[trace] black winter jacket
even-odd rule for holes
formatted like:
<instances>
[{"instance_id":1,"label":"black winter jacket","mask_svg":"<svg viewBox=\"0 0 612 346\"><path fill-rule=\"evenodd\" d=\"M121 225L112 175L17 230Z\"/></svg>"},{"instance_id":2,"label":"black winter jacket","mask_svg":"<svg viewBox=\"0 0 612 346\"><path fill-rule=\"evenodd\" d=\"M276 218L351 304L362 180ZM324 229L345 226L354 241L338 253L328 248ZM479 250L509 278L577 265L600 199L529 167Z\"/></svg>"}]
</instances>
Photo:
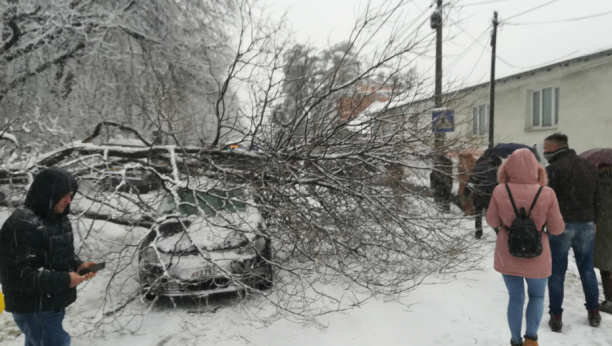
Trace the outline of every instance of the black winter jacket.
<instances>
[{"instance_id":1,"label":"black winter jacket","mask_svg":"<svg viewBox=\"0 0 612 346\"><path fill-rule=\"evenodd\" d=\"M498 184L497 178L498 170L497 166L486 160L481 161L476 163L468 181L468 189L464 189L464 195L467 196L471 193L473 193L473 201L474 207L478 210L487 209L489 205L493 191Z\"/></svg>"},{"instance_id":2,"label":"black winter jacket","mask_svg":"<svg viewBox=\"0 0 612 346\"><path fill-rule=\"evenodd\" d=\"M599 182L598 171L596 167L588 161L578 156L574 150L566 149L558 152L553 158L549 160L549 164L546 168L548 179L548 185L555 191L563 218L565 222L573 223L596 222L595 217L599 201L598 190Z\"/></svg>"},{"instance_id":3,"label":"black winter jacket","mask_svg":"<svg viewBox=\"0 0 612 346\"><path fill-rule=\"evenodd\" d=\"M74 253L73 236L71 225L68 219L69 207L61 214L54 214L53 208L61 198L70 192L77 192L77 181L67 172L61 169L53 167L38 173L26 197L25 207L15 210L0 229L0 282L5 298L6 310L13 313L32 313L63 309L76 300L76 288L69 288L71 279L68 272L75 272L82 263Z\"/></svg>"}]
</instances>

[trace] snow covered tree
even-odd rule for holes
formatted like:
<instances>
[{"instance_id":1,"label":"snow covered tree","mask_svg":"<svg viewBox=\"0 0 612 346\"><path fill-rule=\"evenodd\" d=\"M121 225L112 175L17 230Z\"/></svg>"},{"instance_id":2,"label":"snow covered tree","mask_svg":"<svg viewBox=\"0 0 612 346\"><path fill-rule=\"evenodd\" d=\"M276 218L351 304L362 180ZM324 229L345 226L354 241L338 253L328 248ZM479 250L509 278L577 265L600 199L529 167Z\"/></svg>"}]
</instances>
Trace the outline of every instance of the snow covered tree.
<instances>
[{"instance_id":1,"label":"snow covered tree","mask_svg":"<svg viewBox=\"0 0 612 346\"><path fill-rule=\"evenodd\" d=\"M0 78L3 86L0 90L0 105L4 121L19 118L9 131L19 133L27 139L37 138L44 143L58 143L72 138L83 138L90 125L104 120L113 121L136 128L150 135L154 129L172 136L178 135L196 142L209 133L209 127L216 122L214 102L227 99L227 106L221 112L233 112L231 90L218 83L223 72L229 51L227 36L229 19L234 15L235 4L232 0L211 2L158 0L143 2L124 0L105 1L77 0L42 1L38 0L5 1L0 6L3 45L0 51Z\"/></svg>"},{"instance_id":2,"label":"snow covered tree","mask_svg":"<svg viewBox=\"0 0 612 346\"><path fill-rule=\"evenodd\" d=\"M189 224L166 233L159 227L177 215L156 212L163 199L170 198L175 205L210 214L205 221L235 233L245 231L236 225L253 224L252 219L230 222L211 209L210 195L221 208L256 208L264 220L248 231L271 245L257 258L272 270L272 289L262 289L244 282L244 272L224 271L224 284L233 284L259 304L276 307L277 316L294 316L306 321L317 315L358 306L374 296L397 295L412 290L430 273L474 269L480 259L469 231L462 231L460 215L442 213L433 202L428 179L435 158L463 147L462 136L447 141L447 147L434 147L429 109L415 110L414 101L428 97L432 86L413 72L414 59L422 55L432 35L417 31L426 22L387 27L401 14L406 1L391 2L380 8L365 8L348 41L319 54L286 38L284 25L268 22L257 1L245 1L232 5L216 2L181 2L157 0L142 6L135 2L117 3L107 8L90 1L83 3L96 9L89 14L106 14L82 38L85 47L74 52L66 64L81 87L68 92L69 108L97 114L115 128L134 127L146 146L138 148L112 148L76 142L34 161L23 162L16 174L32 174L44 166L59 164L81 177L93 175L73 209L82 226L77 230L84 255L109 261L105 306L96 316L98 323L113 323L133 317L134 306L124 310L135 298L156 292L144 291L138 268L143 256L152 262L174 252L144 252L142 227L151 228L150 243L181 234L175 245L194 256L212 262L211 251L194 238ZM33 81L54 79L57 67L40 77L28 77L6 92L7 109L31 108L18 102L20 95L52 95L49 86ZM161 181L162 189L144 196L133 189L123 190L132 171L148 171ZM120 243L102 243L104 228L95 229L89 218L125 225L130 232ZM148 128L160 129L174 139L170 146L156 146ZM190 285L189 280L171 275L163 264L159 284ZM229 31L215 30L222 17L236 18ZM341 99L356 98L348 104L348 117L341 116ZM75 40L66 38L66 44L54 46L55 50L72 48ZM110 189L101 182L118 177L119 183ZM188 129L196 131L198 146L185 134ZM244 147L225 151L222 146L233 142ZM69 19L74 31L81 32L81 24ZM384 101L369 98L377 93L385 93ZM66 1L65 11L81 9ZM7 64L9 70L30 64ZM58 121L68 123L74 120L61 115ZM187 188L191 197L178 196ZM199 115L204 122L190 122ZM195 189L193 182L206 181ZM367 99L372 107L361 107ZM91 17L81 13L83 22ZM83 126L84 133L93 126Z\"/></svg>"}]
</instances>

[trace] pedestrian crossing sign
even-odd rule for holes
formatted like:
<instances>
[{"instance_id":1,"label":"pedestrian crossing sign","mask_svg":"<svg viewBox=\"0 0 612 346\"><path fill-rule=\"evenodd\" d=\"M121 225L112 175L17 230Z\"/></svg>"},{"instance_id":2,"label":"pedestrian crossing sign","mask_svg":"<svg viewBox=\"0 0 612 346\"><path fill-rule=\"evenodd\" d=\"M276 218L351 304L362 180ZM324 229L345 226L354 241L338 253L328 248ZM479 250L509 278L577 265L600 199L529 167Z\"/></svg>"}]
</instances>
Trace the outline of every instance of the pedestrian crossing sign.
<instances>
[{"instance_id":1,"label":"pedestrian crossing sign","mask_svg":"<svg viewBox=\"0 0 612 346\"><path fill-rule=\"evenodd\" d=\"M432 128L433 132L441 133L446 132L454 132L454 111L446 109L437 109L432 112Z\"/></svg>"}]
</instances>

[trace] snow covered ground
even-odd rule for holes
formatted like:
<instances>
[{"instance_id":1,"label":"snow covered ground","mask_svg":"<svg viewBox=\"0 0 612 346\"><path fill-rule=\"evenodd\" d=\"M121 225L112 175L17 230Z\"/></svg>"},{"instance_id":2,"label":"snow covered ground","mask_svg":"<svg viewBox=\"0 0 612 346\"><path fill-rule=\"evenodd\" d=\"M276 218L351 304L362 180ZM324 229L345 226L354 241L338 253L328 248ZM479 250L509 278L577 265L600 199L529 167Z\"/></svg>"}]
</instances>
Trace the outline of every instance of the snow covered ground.
<instances>
[{"instance_id":1,"label":"snow covered ground","mask_svg":"<svg viewBox=\"0 0 612 346\"><path fill-rule=\"evenodd\" d=\"M241 305L233 295L225 295L211 299L208 306L199 308L188 300L179 302L176 308L168 302L160 304L142 316L141 312L147 308L137 299L127 306L120 318L106 320L108 324L101 326L93 324L102 304L119 304L136 283L129 280L130 270L124 271L126 283L124 292L113 292L111 300L103 301L105 283L109 278L109 273L101 274L80 290L78 301L68 308L64 326L72 336L72 344L92 346L113 345L149 345L158 346L191 345L263 345L270 346L293 345L469 345L509 345L510 336L506 321L507 294L501 275L493 270L494 233L489 229L485 234L483 251L487 252L482 271L430 277L414 291L397 301L371 300L361 307L347 312L330 314L318 318L319 323L299 324L284 320L265 322L265 317L274 311L256 298ZM540 345L612 345L612 315L604 315L601 328L588 327L582 291L575 264L571 264L566 283L564 330L560 335L549 331L545 314L540 331ZM0 345L21 346L24 341L8 312L0 314ZM97 221L96 225L104 230L96 235L101 238L101 248L127 239L125 233L116 225L104 224ZM134 229L129 239L137 239L144 230ZM0 223L10 214L7 210L0 210ZM341 286L328 289L342 291ZM263 307L257 314L255 306Z\"/></svg>"}]
</instances>

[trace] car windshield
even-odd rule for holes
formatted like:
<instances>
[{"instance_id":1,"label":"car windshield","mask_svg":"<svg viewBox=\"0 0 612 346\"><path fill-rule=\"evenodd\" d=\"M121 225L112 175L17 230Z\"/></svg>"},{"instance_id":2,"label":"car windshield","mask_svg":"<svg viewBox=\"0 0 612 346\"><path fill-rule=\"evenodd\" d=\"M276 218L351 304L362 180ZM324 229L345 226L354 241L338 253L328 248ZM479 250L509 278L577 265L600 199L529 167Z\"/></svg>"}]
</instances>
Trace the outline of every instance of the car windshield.
<instances>
[{"instance_id":1,"label":"car windshield","mask_svg":"<svg viewBox=\"0 0 612 346\"><path fill-rule=\"evenodd\" d=\"M176 213L177 211L182 215L193 215L198 214L198 206L207 215L213 215L219 211L225 210L233 213L246 210L245 195L243 189L236 189L224 191L215 189L211 189L206 193L202 192L184 191L176 191L180 200L177 209L177 204L173 195L168 195L162 202L159 209L160 216Z\"/></svg>"}]
</instances>

